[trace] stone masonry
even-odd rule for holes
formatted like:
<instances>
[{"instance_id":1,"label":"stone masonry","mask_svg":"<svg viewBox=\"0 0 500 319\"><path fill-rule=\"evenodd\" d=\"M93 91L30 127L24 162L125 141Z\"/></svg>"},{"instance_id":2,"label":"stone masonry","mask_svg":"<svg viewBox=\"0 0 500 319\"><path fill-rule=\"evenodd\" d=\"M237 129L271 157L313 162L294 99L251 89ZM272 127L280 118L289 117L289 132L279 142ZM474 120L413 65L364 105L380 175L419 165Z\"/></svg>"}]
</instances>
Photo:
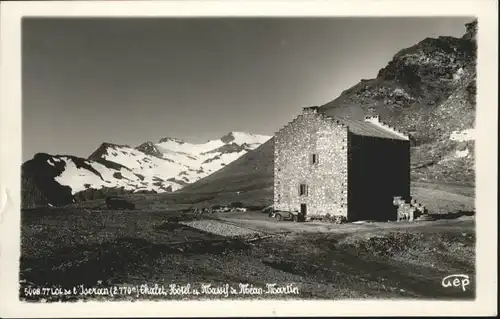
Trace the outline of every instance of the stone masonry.
<instances>
[{"instance_id":1,"label":"stone masonry","mask_svg":"<svg viewBox=\"0 0 500 319\"><path fill-rule=\"evenodd\" d=\"M327 215L347 217L347 160L348 130L346 126L324 116L313 108L305 108L304 112L281 130L275 134L274 197L275 209L287 211L301 211L301 204L305 204L307 217L318 217ZM300 184L304 185L305 194L300 194Z\"/></svg>"},{"instance_id":2,"label":"stone masonry","mask_svg":"<svg viewBox=\"0 0 500 319\"><path fill-rule=\"evenodd\" d=\"M399 197L402 203L410 199L410 190L409 169L410 165L409 136L402 132L381 122L377 115L360 120L327 116L320 112L318 107L303 108L302 113L275 134L274 142L274 210L304 212L306 219L332 217L331 220L401 220L401 214L393 197Z\"/></svg>"}]
</instances>

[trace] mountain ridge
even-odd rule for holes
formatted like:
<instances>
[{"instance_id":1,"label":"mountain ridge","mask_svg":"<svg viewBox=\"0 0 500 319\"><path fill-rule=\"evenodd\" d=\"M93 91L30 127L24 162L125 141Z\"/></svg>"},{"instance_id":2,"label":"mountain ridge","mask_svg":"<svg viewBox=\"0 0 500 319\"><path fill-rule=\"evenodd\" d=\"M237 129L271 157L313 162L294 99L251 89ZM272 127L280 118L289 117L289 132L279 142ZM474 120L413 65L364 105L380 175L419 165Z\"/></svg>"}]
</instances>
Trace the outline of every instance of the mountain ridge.
<instances>
[{"instance_id":1,"label":"mountain ridge","mask_svg":"<svg viewBox=\"0 0 500 319\"><path fill-rule=\"evenodd\" d=\"M64 205L80 200L93 199L111 194L120 194L130 192L151 192L158 193L175 191L223 167L240 156L255 148L271 136L231 132L218 139L210 140L206 143L193 144L174 138L160 138L161 143L145 142L135 147L122 144L103 142L86 158L67 155L53 155L45 153L38 153L22 165L23 205ZM231 143L227 143L227 136L232 136Z\"/></svg>"}]
</instances>

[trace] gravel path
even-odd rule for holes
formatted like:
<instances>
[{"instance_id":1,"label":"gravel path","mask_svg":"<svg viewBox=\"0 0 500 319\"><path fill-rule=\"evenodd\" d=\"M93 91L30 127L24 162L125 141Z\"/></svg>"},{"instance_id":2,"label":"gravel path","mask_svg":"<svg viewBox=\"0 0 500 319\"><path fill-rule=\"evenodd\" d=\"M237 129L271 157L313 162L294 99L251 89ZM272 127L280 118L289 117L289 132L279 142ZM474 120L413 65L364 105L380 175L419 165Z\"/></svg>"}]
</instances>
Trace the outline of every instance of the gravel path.
<instances>
[{"instance_id":1,"label":"gravel path","mask_svg":"<svg viewBox=\"0 0 500 319\"><path fill-rule=\"evenodd\" d=\"M257 231L236 226L228 224L214 220L193 220L195 221L184 222L180 222L183 224L193 228L219 235L228 237L249 235L256 234L264 234Z\"/></svg>"},{"instance_id":2,"label":"gravel path","mask_svg":"<svg viewBox=\"0 0 500 319\"><path fill-rule=\"evenodd\" d=\"M473 218L469 216L465 216L459 219L443 220L425 222L427 221L405 222L377 222L357 224L353 223L340 224L333 224L316 221L302 222L277 221L269 218L265 219L239 219L227 217L221 217L221 220L241 224L242 226L260 230L264 232L278 233L282 232L305 233L355 233L361 231L368 231L368 232L387 229L388 230L406 230L427 228L443 227L447 228L462 227L467 224L469 228L473 226Z\"/></svg>"}]
</instances>

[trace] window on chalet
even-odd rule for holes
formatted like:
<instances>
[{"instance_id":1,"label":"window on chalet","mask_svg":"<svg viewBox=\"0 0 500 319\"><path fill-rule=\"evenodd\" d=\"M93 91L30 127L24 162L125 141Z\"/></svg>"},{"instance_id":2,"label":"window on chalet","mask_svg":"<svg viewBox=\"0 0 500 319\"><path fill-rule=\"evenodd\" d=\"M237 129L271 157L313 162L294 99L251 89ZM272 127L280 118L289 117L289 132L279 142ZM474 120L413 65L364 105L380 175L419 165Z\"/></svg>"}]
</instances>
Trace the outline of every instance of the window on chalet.
<instances>
[{"instance_id":1,"label":"window on chalet","mask_svg":"<svg viewBox=\"0 0 500 319\"><path fill-rule=\"evenodd\" d=\"M308 186L305 184L300 184L299 187L299 196L307 196L308 194Z\"/></svg>"}]
</instances>

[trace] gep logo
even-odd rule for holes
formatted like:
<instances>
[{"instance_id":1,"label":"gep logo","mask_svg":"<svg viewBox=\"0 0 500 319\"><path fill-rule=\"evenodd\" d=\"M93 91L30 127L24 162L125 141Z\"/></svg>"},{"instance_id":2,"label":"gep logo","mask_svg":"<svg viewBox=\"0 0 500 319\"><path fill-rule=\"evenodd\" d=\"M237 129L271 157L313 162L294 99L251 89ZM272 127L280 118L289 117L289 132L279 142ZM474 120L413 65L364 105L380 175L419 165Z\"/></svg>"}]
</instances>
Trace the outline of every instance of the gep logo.
<instances>
[{"instance_id":1,"label":"gep logo","mask_svg":"<svg viewBox=\"0 0 500 319\"><path fill-rule=\"evenodd\" d=\"M446 277L442 280L442 286L445 287L461 287L463 291L465 291L467 286L470 284L469 276L468 275L460 274L453 274L455 275L450 275Z\"/></svg>"}]
</instances>

